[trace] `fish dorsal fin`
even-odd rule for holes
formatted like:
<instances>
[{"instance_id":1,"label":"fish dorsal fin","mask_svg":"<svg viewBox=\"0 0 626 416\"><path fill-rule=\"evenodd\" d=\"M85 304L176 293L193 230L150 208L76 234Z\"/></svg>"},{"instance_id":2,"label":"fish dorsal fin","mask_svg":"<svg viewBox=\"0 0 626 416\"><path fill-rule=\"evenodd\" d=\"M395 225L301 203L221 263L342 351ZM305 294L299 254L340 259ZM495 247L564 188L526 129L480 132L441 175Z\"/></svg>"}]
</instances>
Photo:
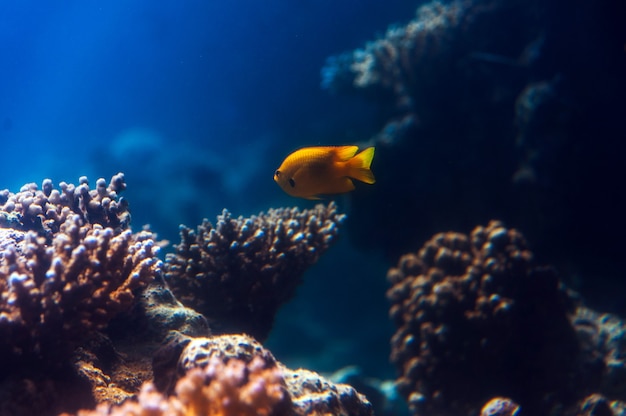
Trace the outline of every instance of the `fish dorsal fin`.
<instances>
[{"instance_id":1,"label":"fish dorsal fin","mask_svg":"<svg viewBox=\"0 0 626 416\"><path fill-rule=\"evenodd\" d=\"M337 146L335 149L337 157L340 161L347 161L351 159L356 153L358 150L358 146Z\"/></svg>"}]
</instances>

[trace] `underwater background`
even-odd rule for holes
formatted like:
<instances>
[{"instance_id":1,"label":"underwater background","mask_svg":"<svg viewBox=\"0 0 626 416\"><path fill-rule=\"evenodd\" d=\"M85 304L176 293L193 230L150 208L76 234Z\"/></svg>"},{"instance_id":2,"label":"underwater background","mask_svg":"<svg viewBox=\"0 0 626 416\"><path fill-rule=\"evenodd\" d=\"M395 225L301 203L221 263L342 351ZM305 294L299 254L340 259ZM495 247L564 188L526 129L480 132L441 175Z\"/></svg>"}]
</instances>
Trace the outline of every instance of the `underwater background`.
<instances>
[{"instance_id":1,"label":"underwater background","mask_svg":"<svg viewBox=\"0 0 626 416\"><path fill-rule=\"evenodd\" d=\"M3 2L0 6L0 188L17 192L23 184L50 178L56 184L86 176L92 182L124 171L134 231L149 223L151 230L170 243L163 251L172 252L179 239L179 224L193 228L205 218L213 222L225 207L235 216L248 216L276 207L312 208L318 202L288 197L271 179L274 171L291 151L304 146L357 144L377 146L372 168L378 182L332 198L347 217L337 242L307 271L294 299L280 309L265 346L286 366L330 373L356 365L361 376L391 381L397 374L389 359L394 324L389 318L387 272L404 253L415 252L434 234L451 230L466 233L494 218L524 234L538 264L553 265L561 280L595 310L624 316L626 235L624 170L626 159L626 8L623 2L470 0L441 2L349 0L147 2L131 1Z\"/></svg>"},{"instance_id":2,"label":"underwater background","mask_svg":"<svg viewBox=\"0 0 626 416\"><path fill-rule=\"evenodd\" d=\"M245 1L233 3L193 1L184 4L122 1L109 3L68 2L61 6L43 2L9 3L0 6L2 56L0 109L3 162L0 166L1 187L17 191L26 182L40 183L43 178L74 183L83 174L92 180L124 171L129 187L126 195L131 204L133 228L148 224L161 237L177 243L179 223L193 227L205 217L211 221L226 207L236 216L256 214L271 207L286 206L312 207L315 202L294 199L284 194L271 177L286 154L301 146L364 143L377 127L371 120L376 106L331 95L321 88L321 69L327 57L355 47L393 23L412 18L418 2L396 2L354 1L338 5L333 2L267 2ZM298 291L316 301L283 313L295 319L285 319L284 342L278 337L275 345L307 366L314 360L321 370L329 371L351 363L354 352L347 331L367 332L373 318L381 328L389 328L384 297L386 264L353 252L347 240L341 242L345 255L330 253L338 262L327 258ZM376 336L376 354L361 362L368 366L375 358L378 372L386 369L389 329ZM367 317L375 304L380 315ZM379 273L366 272L374 263ZM331 276L322 267L332 269Z\"/></svg>"}]
</instances>

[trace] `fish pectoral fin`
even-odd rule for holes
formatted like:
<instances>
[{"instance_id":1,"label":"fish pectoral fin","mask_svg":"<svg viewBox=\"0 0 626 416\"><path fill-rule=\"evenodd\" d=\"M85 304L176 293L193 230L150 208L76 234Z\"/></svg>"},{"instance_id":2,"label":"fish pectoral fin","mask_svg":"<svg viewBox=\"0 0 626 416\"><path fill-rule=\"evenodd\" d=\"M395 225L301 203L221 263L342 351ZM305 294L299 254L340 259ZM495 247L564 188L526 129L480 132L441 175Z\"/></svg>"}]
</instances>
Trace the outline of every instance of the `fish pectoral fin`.
<instances>
[{"instance_id":1,"label":"fish pectoral fin","mask_svg":"<svg viewBox=\"0 0 626 416\"><path fill-rule=\"evenodd\" d=\"M355 156L348 162L349 168L349 176L364 183L371 184L375 183L375 178L370 168L374 156L375 148L371 147L364 150Z\"/></svg>"}]
</instances>

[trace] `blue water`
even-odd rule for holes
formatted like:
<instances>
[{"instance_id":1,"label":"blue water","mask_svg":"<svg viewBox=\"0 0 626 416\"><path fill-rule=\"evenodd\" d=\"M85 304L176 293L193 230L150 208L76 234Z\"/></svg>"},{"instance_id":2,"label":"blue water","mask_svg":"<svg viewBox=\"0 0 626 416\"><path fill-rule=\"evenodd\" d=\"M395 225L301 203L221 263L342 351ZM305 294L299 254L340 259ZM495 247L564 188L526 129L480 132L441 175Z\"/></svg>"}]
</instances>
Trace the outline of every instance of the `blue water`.
<instances>
[{"instance_id":1,"label":"blue water","mask_svg":"<svg viewBox=\"0 0 626 416\"><path fill-rule=\"evenodd\" d=\"M128 166L129 142L147 140L161 152L206 152L229 166L228 175L243 177L235 182L248 182L255 175L268 177L283 156L283 150L308 142L315 135L320 142L328 141L321 130L332 110L327 107L333 100L319 88L321 67L329 54L337 53L362 42L375 31L383 31L390 22L412 14L416 2L398 2L393 8L374 1L349 1L338 7L333 1L266 2L242 1L231 3L191 1L179 6L169 2L117 1L107 3L74 1L55 6L43 2L5 3L0 6L0 48L3 64L0 70L2 141L5 151L21 155L27 141L36 159L29 158L29 174L14 175L16 167L24 164L16 158L13 163L3 163L1 174L13 185L28 180L38 181L43 174L57 180L71 180L82 172L94 178ZM262 163L248 160L264 158L271 167L245 167ZM165 172L144 172L144 176L165 176Z\"/></svg>"},{"instance_id":2,"label":"blue water","mask_svg":"<svg viewBox=\"0 0 626 416\"><path fill-rule=\"evenodd\" d=\"M272 181L272 174L288 152L304 145L360 143L378 133L396 109L381 108L383 101L321 88L322 70L329 58L360 47L384 34L389 25L408 23L420 2L407 0L182 1L48 1L0 2L0 187L17 191L22 184L50 179L75 183L85 174L94 185L96 179L125 171L134 229L148 223L161 237L176 243L179 223L193 226L227 208L235 215L248 215L279 206L311 207L314 203L289 197ZM553 0L545 12L546 30L510 25L506 16L492 30L494 43L468 49L467 72L484 75L476 85L429 84L421 113L433 121L412 146L394 148L374 162L378 191L363 190L336 200L352 219L341 241L308 272L296 298L281 311L268 345L286 365L330 372L347 365L361 365L367 375L390 379L395 372L387 362L389 335L394 331L387 317L385 272L403 251L416 250L433 232L451 229L467 233L476 225L497 216L527 234L540 261L562 265L563 279L589 295L591 301L617 312L626 312L626 303L609 294L626 246L624 219L624 111L626 36L599 8L565 7ZM514 115L516 98L524 86L542 82L553 89L547 121L541 119L524 131L528 136L515 145L518 125L505 118ZM473 99L484 104L486 95L509 106L473 107ZM524 157L536 169L534 177L517 165ZM520 50L532 70L519 70ZM516 31L537 31L530 41ZM487 140L493 140L485 152L474 152Z\"/></svg>"},{"instance_id":3,"label":"blue water","mask_svg":"<svg viewBox=\"0 0 626 416\"><path fill-rule=\"evenodd\" d=\"M236 215L247 215L276 206L311 206L310 202L289 198L272 181L272 173L287 153L300 146L363 140L371 105L348 97L335 97L320 88L320 71L327 57L358 46L393 23L413 16L417 1L263 1L246 0L233 2L187 1L182 3L157 1L70 1L57 4L41 1L0 3L0 140L1 146L0 187L16 191L26 182L40 183L44 178L75 183L84 174L92 181L124 171L129 187L125 194L130 201L135 229L149 223L160 236L176 243L179 223L195 226L205 217L212 219L226 207ZM345 310L339 293L324 300L332 305L298 313L320 331L310 335L310 345L279 346L288 362L291 354L305 358L307 366L329 371L353 363L348 350L336 356L332 337L338 328L324 324L329 315ZM380 321L386 323L384 265L378 265L379 274L364 276L352 273L347 281L375 280L380 289L365 295L364 301L373 296L381 307ZM368 267L367 261L358 266L348 246L346 259L335 265L321 264L319 270L330 267L340 276L349 265L357 274ZM387 340L379 339L376 366L386 366ZM300 293L319 290L329 284L320 281L302 286ZM306 278L319 279L313 269ZM343 323L359 318L346 316ZM342 254L328 254L341 260Z\"/></svg>"}]
</instances>

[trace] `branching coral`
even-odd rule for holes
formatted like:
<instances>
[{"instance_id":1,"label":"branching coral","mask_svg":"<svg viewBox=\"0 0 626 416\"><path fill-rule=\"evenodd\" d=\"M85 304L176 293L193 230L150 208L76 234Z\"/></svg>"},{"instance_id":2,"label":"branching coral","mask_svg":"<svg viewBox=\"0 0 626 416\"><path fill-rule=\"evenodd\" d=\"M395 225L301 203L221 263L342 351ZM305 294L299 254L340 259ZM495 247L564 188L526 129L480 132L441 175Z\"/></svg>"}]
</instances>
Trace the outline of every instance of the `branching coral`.
<instances>
[{"instance_id":1,"label":"branching coral","mask_svg":"<svg viewBox=\"0 0 626 416\"><path fill-rule=\"evenodd\" d=\"M85 177L77 188L63 183L59 192L46 180L41 191L33 184L25 186L19 194L0 193L1 213L0 244L0 364L6 391L13 391L30 377L36 378L34 386L24 397L3 400L1 412L51 414L101 404L97 409L79 414L189 415L301 415L313 413L371 415L371 404L349 386L329 383L314 373L300 374L282 367L257 341L245 335L211 336L205 317L181 304L165 283L154 234L148 231L133 234L128 228L129 213L116 194L126 187L121 174L115 176L108 187L99 179L96 191L90 191ZM344 215L338 214L334 203L311 210L278 209L246 219L234 219L225 210L215 228L205 220L196 233L184 227L180 230L183 239L175 254L168 257L168 278L183 300L189 301L202 290L200 303L191 303L210 318L214 327L222 320L225 328L243 330L264 338L278 306L292 296L304 270L318 259L336 237ZM131 398L149 378L166 393L157 393L153 384L144 384L136 401ZM40 397L43 390L51 393L33 405L29 397ZM166 397L175 382L174 396ZM54 392L73 398L66 401ZM46 373L52 368L60 371L51 375ZM167 343L157 349L164 336Z\"/></svg>"},{"instance_id":2,"label":"branching coral","mask_svg":"<svg viewBox=\"0 0 626 416\"><path fill-rule=\"evenodd\" d=\"M215 227L206 220L199 226L196 232L186 227L181 227L181 243L176 246L176 254L166 256L166 279L175 295L182 303L206 315L214 332L247 333L263 340L272 326L274 316L279 306L292 297L306 269L317 261L319 257L337 237L339 225L343 222L344 215L338 213L334 202L326 206L318 205L312 210L286 209L274 209L249 218L235 218L226 210L219 216Z\"/></svg>"},{"instance_id":3,"label":"branching coral","mask_svg":"<svg viewBox=\"0 0 626 416\"><path fill-rule=\"evenodd\" d=\"M578 348L575 332L568 319L573 306L552 269L535 267L523 236L515 230L506 228L494 220L486 227L477 227L469 236L458 233L444 233L434 236L418 253L402 256L397 267L389 270L388 279L393 285L386 294L392 303L390 314L398 328L392 339L392 360L400 372L397 385L415 414L432 414L451 415L480 410L480 398L499 395L511 397L532 414L543 414L553 405L575 402L587 373L577 373Z\"/></svg>"},{"instance_id":4,"label":"branching coral","mask_svg":"<svg viewBox=\"0 0 626 416\"><path fill-rule=\"evenodd\" d=\"M24 185L18 193L14 194L6 190L0 191L0 227L24 231L33 230L46 237L48 242L60 229L62 224L73 214L78 215L80 219L80 225L95 224L111 228L117 233L129 227L130 221L130 215L127 202L118 194L126 188L122 172L113 176L109 184L102 177L96 181L96 189L90 190L87 178L83 176L79 180L79 186L60 182L59 189L55 189L51 180L46 178L43 182L41 191L34 183Z\"/></svg>"},{"instance_id":5,"label":"branching coral","mask_svg":"<svg viewBox=\"0 0 626 416\"><path fill-rule=\"evenodd\" d=\"M62 343L67 348L87 331L101 328L119 312L128 308L134 299L133 291L151 280L160 272L161 262L156 256L158 249L148 231L135 234L125 231L116 235L113 229L99 226L81 226L81 218L76 214L70 214L61 225L59 232L53 237L50 245L46 244L46 239L31 231L24 233L22 242L8 245L0 254L0 345L3 351L18 354L28 354L47 355L60 352L55 347Z\"/></svg>"},{"instance_id":6,"label":"branching coral","mask_svg":"<svg viewBox=\"0 0 626 416\"><path fill-rule=\"evenodd\" d=\"M134 234L127 230L130 217L125 202L118 200L117 193L125 188L123 174L116 174L108 186L103 179L97 180L97 190L90 190L87 179L83 177L79 186L61 183L61 192L53 188L51 180L44 180L41 191L33 184L25 185L17 195L5 191L0 194L2 204L0 238L0 347L3 359L11 360L11 356L58 358L57 354L67 354L76 343L90 331L102 328L121 311L128 310L134 299L134 291L153 279L161 272L162 262L156 257L159 250L150 232L145 231Z\"/></svg>"}]
</instances>

